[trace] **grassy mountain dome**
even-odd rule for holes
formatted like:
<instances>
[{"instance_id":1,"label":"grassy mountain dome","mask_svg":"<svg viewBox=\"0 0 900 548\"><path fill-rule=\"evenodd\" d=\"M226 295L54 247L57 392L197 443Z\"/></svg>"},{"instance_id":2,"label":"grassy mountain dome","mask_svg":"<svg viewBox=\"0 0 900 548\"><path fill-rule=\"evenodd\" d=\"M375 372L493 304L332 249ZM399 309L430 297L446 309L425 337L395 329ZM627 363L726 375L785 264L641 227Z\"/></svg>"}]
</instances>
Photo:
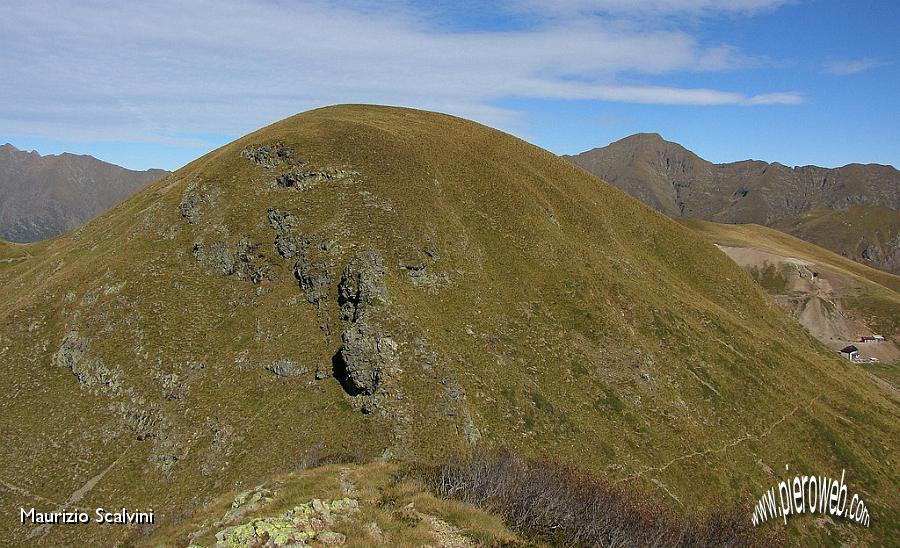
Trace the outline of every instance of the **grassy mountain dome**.
<instances>
[{"instance_id":1,"label":"grassy mountain dome","mask_svg":"<svg viewBox=\"0 0 900 548\"><path fill-rule=\"evenodd\" d=\"M648 491L686 511L740 503L750 510L762 492L791 471L839 476L841 468L872 511L872 531L849 527L840 534L887 537L897 526L897 400L817 342L772 303L742 270L706 240L551 153L488 127L450 116L407 109L353 105L312 110L261 129L198 159L72 233L30 249L27 258L0 265L1 427L5 437L0 463L8 488L0 491L4 505L153 506L160 523L173 524L219 496L322 455L433 461L475 446L505 446L526 456L549 458ZM29 532L8 512L1 522L3 538L61 544L72 538L110 542L141 536L139 528L55 527ZM794 519L789 527L812 529L813 520ZM840 524L807 533L822 536Z\"/></svg>"}]
</instances>

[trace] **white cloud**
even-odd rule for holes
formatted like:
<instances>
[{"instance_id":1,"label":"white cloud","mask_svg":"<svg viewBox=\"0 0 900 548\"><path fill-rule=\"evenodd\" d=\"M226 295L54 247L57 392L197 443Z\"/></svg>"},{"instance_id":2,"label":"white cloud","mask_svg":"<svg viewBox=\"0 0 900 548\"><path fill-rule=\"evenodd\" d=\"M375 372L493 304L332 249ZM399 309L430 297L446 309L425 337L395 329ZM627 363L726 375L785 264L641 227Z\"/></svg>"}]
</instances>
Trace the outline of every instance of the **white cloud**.
<instances>
[{"instance_id":1,"label":"white cloud","mask_svg":"<svg viewBox=\"0 0 900 548\"><path fill-rule=\"evenodd\" d=\"M539 0L513 0L512 5L519 8L539 12L560 14L585 13L605 13L621 15L664 16L679 15L697 15L730 14L746 15L774 9L790 2L792 0L555 0L551 1Z\"/></svg>"},{"instance_id":2,"label":"white cloud","mask_svg":"<svg viewBox=\"0 0 900 548\"><path fill-rule=\"evenodd\" d=\"M746 105L769 105L776 104L791 105L803 103L806 100L802 94L795 92L781 92L777 93L771 93L752 96L742 102Z\"/></svg>"},{"instance_id":3,"label":"white cloud","mask_svg":"<svg viewBox=\"0 0 900 548\"><path fill-rule=\"evenodd\" d=\"M833 61L826 64L826 70L833 74L842 76L846 75L850 75L862 72L888 64L880 60L867 58L852 60L843 60Z\"/></svg>"},{"instance_id":4,"label":"white cloud","mask_svg":"<svg viewBox=\"0 0 900 548\"><path fill-rule=\"evenodd\" d=\"M443 30L395 6L388 10L329 5L323 2L287 3L254 0L123 2L100 1L58 2L35 0L25 10L8 2L0 5L0 116L0 133L36 135L52 138L113 139L166 142L201 133L241 134L307 108L342 102L400 104L449 112L512 130L521 114L494 105L506 98L579 99L641 103L703 105L793 103L799 101L797 94L773 93L752 97L737 92L618 83L623 73L631 80L652 80L656 75L729 69L744 64L740 53L727 46L706 47L684 31L640 30L600 17L577 17L519 31L463 32ZM746 10L764 0L740 0Z\"/></svg>"}]
</instances>

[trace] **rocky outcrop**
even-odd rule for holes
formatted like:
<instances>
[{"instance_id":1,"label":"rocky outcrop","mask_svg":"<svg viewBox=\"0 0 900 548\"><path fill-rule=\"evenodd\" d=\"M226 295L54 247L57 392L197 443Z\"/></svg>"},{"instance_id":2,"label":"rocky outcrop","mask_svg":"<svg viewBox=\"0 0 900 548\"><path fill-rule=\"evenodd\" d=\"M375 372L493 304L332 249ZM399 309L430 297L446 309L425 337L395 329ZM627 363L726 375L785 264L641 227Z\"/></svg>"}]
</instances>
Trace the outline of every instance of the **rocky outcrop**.
<instances>
[{"instance_id":1,"label":"rocky outcrop","mask_svg":"<svg viewBox=\"0 0 900 548\"><path fill-rule=\"evenodd\" d=\"M147 405L146 400L132 387L126 385L124 374L120 368L107 366L102 357L88 355L90 341L80 335L78 330L72 328L66 334L59 348L52 358L53 365L66 368L78 379L80 388L96 396L102 396L108 399L108 408L118 419L122 427L129 432L139 441L153 439L157 442L150 455L150 460L166 471L177 459L173 440L167 435L168 423L155 405ZM164 451L158 450L164 446L168 448Z\"/></svg>"},{"instance_id":2,"label":"rocky outcrop","mask_svg":"<svg viewBox=\"0 0 900 548\"><path fill-rule=\"evenodd\" d=\"M119 391L121 372L117 369L109 369L100 357L85 357L89 343L87 339L79 336L78 331L72 330L67 333L58 351L54 354L53 361L55 366L68 368L78 379L81 387L93 393L98 394L108 389Z\"/></svg>"},{"instance_id":3,"label":"rocky outcrop","mask_svg":"<svg viewBox=\"0 0 900 548\"><path fill-rule=\"evenodd\" d=\"M356 321L364 316L370 308L376 307L390 299L384 280L386 269L384 262L380 254L374 251L365 251L354 256L344 270L338 288L338 303L341 309L342 319L350 321Z\"/></svg>"},{"instance_id":4,"label":"rocky outcrop","mask_svg":"<svg viewBox=\"0 0 900 548\"><path fill-rule=\"evenodd\" d=\"M60 347L53 357L53 365L59 367L64 367L74 371L87 349L88 345L88 340L79 336L78 331L74 330L67 332Z\"/></svg>"},{"instance_id":5,"label":"rocky outcrop","mask_svg":"<svg viewBox=\"0 0 900 548\"><path fill-rule=\"evenodd\" d=\"M192 252L196 260L207 269L225 276L235 275L239 279L249 281L256 284L271 278L270 269L263 256L259 251L259 246L243 237L237 244L230 246L221 242L215 242L208 244L199 241L193 245Z\"/></svg>"},{"instance_id":6,"label":"rocky outcrop","mask_svg":"<svg viewBox=\"0 0 900 548\"><path fill-rule=\"evenodd\" d=\"M276 252L285 259L295 259L294 274L309 303L316 304L327 299L327 287L331 280L331 270L333 266L328 256L330 245L328 241L324 240L317 245L313 245L312 241L299 230L297 217L291 212L284 211L274 208L269 208L267 216L269 224L276 234L274 244Z\"/></svg>"},{"instance_id":7,"label":"rocky outcrop","mask_svg":"<svg viewBox=\"0 0 900 548\"><path fill-rule=\"evenodd\" d=\"M192 252L196 260L202 265L208 269L221 274L225 276L229 276L235 273L235 258L233 253L223 242L215 242L208 244L198 242L193 245Z\"/></svg>"},{"instance_id":8,"label":"rocky outcrop","mask_svg":"<svg viewBox=\"0 0 900 548\"><path fill-rule=\"evenodd\" d=\"M200 191L196 182L191 182L185 189L182 199L179 205L179 210L183 219L189 224L197 224L201 218L202 212L205 207L210 205L211 199L209 195Z\"/></svg>"},{"instance_id":9,"label":"rocky outcrop","mask_svg":"<svg viewBox=\"0 0 900 548\"><path fill-rule=\"evenodd\" d=\"M304 257L295 264L294 274L300 285L301 289L306 293L308 302L315 304L327 298L327 286L331 279L329 263L322 261L310 261Z\"/></svg>"},{"instance_id":10,"label":"rocky outcrop","mask_svg":"<svg viewBox=\"0 0 900 548\"><path fill-rule=\"evenodd\" d=\"M367 250L354 255L343 271L338 287L338 302L345 325L341 338L341 347L334 359L334 373L349 395L362 398L362 411L367 412L378 405L375 396L385 373L398 361L398 345L382 326L373 313L389 301L389 295L384 279L386 268L381 256L377 251Z\"/></svg>"},{"instance_id":11,"label":"rocky outcrop","mask_svg":"<svg viewBox=\"0 0 900 548\"><path fill-rule=\"evenodd\" d=\"M259 166L269 169L274 168L284 163L292 163L296 161L302 165L303 162L295 160L294 151L279 141L270 144L249 146L242 150L241 155L242 157Z\"/></svg>"},{"instance_id":12,"label":"rocky outcrop","mask_svg":"<svg viewBox=\"0 0 900 548\"><path fill-rule=\"evenodd\" d=\"M432 294L450 285L450 276L445 272L436 271L434 267L438 260L438 252L432 248L427 248L423 250L408 252L399 260L399 265L414 286L424 290L428 293Z\"/></svg>"},{"instance_id":13,"label":"rocky outcrop","mask_svg":"<svg viewBox=\"0 0 900 548\"><path fill-rule=\"evenodd\" d=\"M291 212L283 211L274 207L270 207L267 212L267 217L270 227L275 231L276 235L274 244L276 252L282 257L286 259L294 259L309 246L309 240L300 233L297 226L298 220Z\"/></svg>"},{"instance_id":14,"label":"rocky outcrop","mask_svg":"<svg viewBox=\"0 0 900 548\"><path fill-rule=\"evenodd\" d=\"M397 360L397 343L378 327L371 325L365 320L353 322L342 334L342 345L338 354L337 373L345 389L351 396L362 395L371 395L375 393L381 381L382 371Z\"/></svg>"},{"instance_id":15,"label":"rocky outcrop","mask_svg":"<svg viewBox=\"0 0 900 548\"><path fill-rule=\"evenodd\" d=\"M359 174L351 170L329 168L320 170L306 170L302 171L294 170L286 172L278 176L274 180L274 186L282 188L290 188L302 191L310 190L322 183L338 181L350 178Z\"/></svg>"}]
</instances>

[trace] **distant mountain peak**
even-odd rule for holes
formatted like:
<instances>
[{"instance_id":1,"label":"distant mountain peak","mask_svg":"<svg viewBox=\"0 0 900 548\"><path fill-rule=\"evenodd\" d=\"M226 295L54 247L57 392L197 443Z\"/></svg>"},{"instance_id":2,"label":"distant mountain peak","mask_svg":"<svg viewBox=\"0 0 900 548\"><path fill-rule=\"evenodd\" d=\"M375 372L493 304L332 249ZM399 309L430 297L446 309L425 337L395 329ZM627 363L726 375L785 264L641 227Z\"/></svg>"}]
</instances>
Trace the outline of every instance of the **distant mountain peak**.
<instances>
[{"instance_id":1,"label":"distant mountain peak","mask_svg":"<svg viewBox=\"0 0 900 548\"><path fill-rule=\"evenodd\" d=\"M88 155L64 154L43 156L35 151L24 151L8 143L0 145L0 238L17 242L27 242L49 238L75 228L92 217L104 211L144 186L168 173L161 170L134 171L105 162Z\"/></svg>"},{"instance_id":2,"label":"distant mountain peak","mask_svg":"<svg viewBox=\"0 0 900 548\"><path fill-rule=\"evenodd\" d=\"M632 141L659 142L668 142L659 133L651 132L643 132L639 133L635 133L620 140L621 142Z\"/></svg>"},{"instance_id":3,"label":"distant mountain peak","mask_svg":"<svg viewBox=\"0 0 900 548\"><path fill-rule=\"evenodd\" d=\"M852 206L888 208L895 211L900 209L900 172L890 166L853 164L838 168L811 166L790 167L777 162L748 160L714 165L677 143L666 141L657 133L637 133L608 145L566 158L652 207L670 216L695 218L723 223L749 223L770 226L796 226L790 221L795 215L812 210L844 210ZM866 236L859 234L857 246L829 246L827 241L837 241L831 237L813 241L836 252L891 271L900 270L900 254L890 242L895 241L892 236L879 237L877 242L871 239L877 230ZM812 234L816 232L798 227L792 234ZM880 232L894 234L886 225Z\"/></svg>"}]
</instances>

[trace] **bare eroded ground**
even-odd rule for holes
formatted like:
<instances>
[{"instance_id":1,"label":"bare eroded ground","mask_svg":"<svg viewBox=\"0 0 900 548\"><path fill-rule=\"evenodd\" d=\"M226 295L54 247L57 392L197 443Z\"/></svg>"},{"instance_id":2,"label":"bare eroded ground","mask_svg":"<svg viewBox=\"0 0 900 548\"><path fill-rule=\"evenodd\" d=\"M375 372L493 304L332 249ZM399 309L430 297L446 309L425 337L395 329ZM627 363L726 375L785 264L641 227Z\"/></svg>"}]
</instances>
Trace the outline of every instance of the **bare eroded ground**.
<instances>
[{"instance_id":1,"label":"bare eroded ground","mask_svg":"<svg viewBox=\"0 0 900 548\"><path fill-rule=\"evenodd\" d=\"M773 297L775 301L793 316L816 338L835 351L852 344L858 348L863 359L874 358L881 362L893 363L900 359L900 352L888 333L883 334L889 339L881 343L861 343L859 337L876 334L859 313L846 305L846 299L860 294L864 289L859 281L847 275L807 260L749 247L717 246L739 265L750 272Z\"/></svg>"}]
</instances>

